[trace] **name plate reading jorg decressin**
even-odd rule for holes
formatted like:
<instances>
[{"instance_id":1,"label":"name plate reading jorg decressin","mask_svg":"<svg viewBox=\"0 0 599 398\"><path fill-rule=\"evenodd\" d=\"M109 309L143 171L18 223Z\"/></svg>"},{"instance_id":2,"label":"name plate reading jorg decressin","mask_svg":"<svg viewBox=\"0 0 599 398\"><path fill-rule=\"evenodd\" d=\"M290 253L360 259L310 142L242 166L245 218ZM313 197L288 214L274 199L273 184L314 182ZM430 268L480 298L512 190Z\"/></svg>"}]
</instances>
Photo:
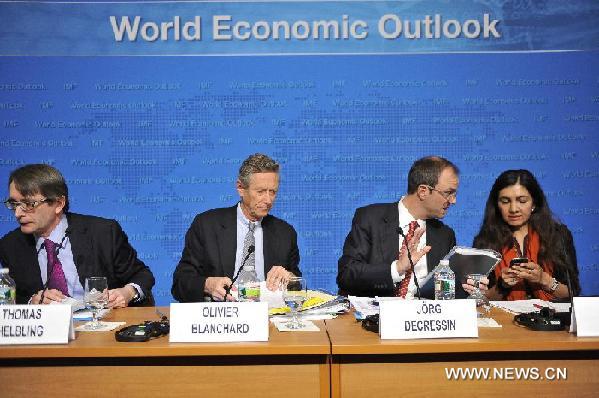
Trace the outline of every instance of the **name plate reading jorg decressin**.
<instances>
[{"instance_id":1,"label":"name plate reading jorg decressin","mask_svg":"<svg viewBox=\"0 0 599 398\"><path fill-rule=\"evenodd\" d=\"M212 303L172 303L170 307L170 327L169 342L245 342L268 341L269 335L268 310L268 304L264 302L217 302Z\"/></svg>"},{"instance_id":2,"label":"name plate reading jorg decressin","mask_svg":"<svg viewBox=\"0 0 599 398\"><path fill-rule=\"evenodd\" d=\"M0 308L0 345L35 344L67 344L69 340L69 331L72 327L72 311L70 305L2 305Z\"/></svg>"},{"instance_id":3,"label":"name plate reading jorg decressin","mask_svg":"<svg viewBox=\"0 0 599 398\"><path fill-rule=\"evenodd\" d=\"M385 300L380 302L380 339L411 339L434 338L478 337L476 305L475 300L469 299L449 300L445 301L439 300L432 301L428 300Z\"/></svg>"}]
</instances>

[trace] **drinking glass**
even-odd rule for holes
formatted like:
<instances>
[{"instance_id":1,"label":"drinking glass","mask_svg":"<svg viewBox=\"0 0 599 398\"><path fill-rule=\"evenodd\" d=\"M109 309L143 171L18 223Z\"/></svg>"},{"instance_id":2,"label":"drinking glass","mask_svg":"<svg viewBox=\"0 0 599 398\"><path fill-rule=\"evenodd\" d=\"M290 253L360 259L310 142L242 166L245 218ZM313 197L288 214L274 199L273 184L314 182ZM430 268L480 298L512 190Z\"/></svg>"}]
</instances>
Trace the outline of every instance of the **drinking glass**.
<instances>
[{"instance_id":1,"label":"drinking glass","mask_svg":"<svg viewBox=\"0 0 599 398\"><path fill-rule=\"evenodd\" d=\"M475 289L471 294L469 298L476 300L476 307L482 307L485 313L484 315L488 315L491 307L489 299L486 296L479 288L480 280L486 275L474 273L476 274L468 274L466 278L472 280L474 285ZM482 316L484 314L478 314Z\"/></svg>"},{"instance_id":2,"label":"drinking glass","mask_svg":"<svg viewBox=\"0 0 599 398\"><path fill-rule=\"evenodd\" d=\"M292 319L285 325L290 329L299 329L304 327L304 325L298 318L298 311L307 299L307 284L305 278L301 277L291 277L285 285L284 284L283 298L286 304L291 310Z\"/></svg>"},{"instance_id":3,"label":"drinking glass","mask_svg":"<svg viewBox=\"0 0 599 398\"><path fill-rule=\"evenodd\" d=\"M92 321L85 326L86 329L93 330L100 328L101 324L98 320L98 311L106 306L108 302L108 296L107 277L88 277L85 281L85 291L84 295L86 306L92 311Z\"/></svg>"}]
</instances>

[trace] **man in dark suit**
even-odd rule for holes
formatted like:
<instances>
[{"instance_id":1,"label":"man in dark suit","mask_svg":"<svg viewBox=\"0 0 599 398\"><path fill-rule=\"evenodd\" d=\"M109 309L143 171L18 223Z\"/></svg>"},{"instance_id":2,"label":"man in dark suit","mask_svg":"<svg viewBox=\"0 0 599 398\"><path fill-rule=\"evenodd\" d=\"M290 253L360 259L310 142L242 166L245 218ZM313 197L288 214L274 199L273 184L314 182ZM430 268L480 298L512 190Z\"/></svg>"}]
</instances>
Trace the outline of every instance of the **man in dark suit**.
<instances>
[{"instance_id":1,"label":"man in dark suit","mask_svg":"<svg viewBox=\"0 0 599 398\"><path fill-rule=\"evenodd\" d=\"M408 192L399 202L371 205L357 209L352 222L352 227L345 241L343 253L338 262L337 282L341 294L371 297L378 296L395 296L410 297L414 295L416 288L406 249L406 244L415 265L414 271L419 282L431 271L456 243L454 231L439 220L445 216L450 206L456 203L456 196L459 183L457 167L444 158L431 156L417 160L412 166L408 175ZM399 228L408 239L402 238Z\"/></svg>"},{"instance_id":2,"label":"man in dark suit","mask_svg":"<svg viewBox=\"0 0 599 398\"><path fill-rule=\"evenodd\" d=\"M299 269L299 251L297 245L297 235L293 227L284 221L268 214L274 204L279 184L279 165L266 155L254 154L247 158L240 167L236 188L240 197L239 203L232 207L209 210L196 216L186 235L183 253L174 273L172 291L173 296L180 302L195 302L210 299L220 301L233 299L226 291L231 286L233 276L248 256L252 254L258 279L266 281L269 288L273 290L290 277L302 275ZM255 237L254 253L248 253L244 246L244 240L251 228Z\"/></svg>"},{"instance_id":3,"label":"man in dark suit","mask_svg":"<svg viewBox=\"0 0 599 398\"><path fill-rule=\"evenodd\" d=\"M9 197L4 204L14 212L20 227L5 235L0 241L0 260L4 266L10 269L10 274L16 282L17 303L47 304L53 301L62 301L67 295L81 301L86 277L106 276L109 292L109 307L113 308L131 305L154 305L152 290L154 278L149 268L137 258L136 252L129 243L126 235L116 221L68 212L69 204L67 185L61 173L53 167L41 163L24 166L12 172L9 179Z\"/></svg>"}]
</instances>

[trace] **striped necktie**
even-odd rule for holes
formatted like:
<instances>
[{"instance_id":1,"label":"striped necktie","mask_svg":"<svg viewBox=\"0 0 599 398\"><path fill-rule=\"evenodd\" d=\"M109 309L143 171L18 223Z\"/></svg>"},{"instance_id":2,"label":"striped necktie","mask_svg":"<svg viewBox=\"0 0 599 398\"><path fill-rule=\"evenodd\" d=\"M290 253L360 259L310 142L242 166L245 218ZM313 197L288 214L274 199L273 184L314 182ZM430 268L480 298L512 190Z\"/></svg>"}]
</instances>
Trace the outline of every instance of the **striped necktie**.
<instances>
[{"instance_id":1,"label":"striped necktie","mask_svg":"<svg viewBox=\"0 0 599 398\"><path fill-rule=\"evenodd\" d=\"M406 272L403 280L396 285L394 293L395 296L405 298L411 278L412 274L412 268L410 267ZM404 247L407 251L407 240L411 240L418 225L417 221L412 221L409 225L408 233L405 239L402 244L402 251Z\"/></svg>"}]
</instances>

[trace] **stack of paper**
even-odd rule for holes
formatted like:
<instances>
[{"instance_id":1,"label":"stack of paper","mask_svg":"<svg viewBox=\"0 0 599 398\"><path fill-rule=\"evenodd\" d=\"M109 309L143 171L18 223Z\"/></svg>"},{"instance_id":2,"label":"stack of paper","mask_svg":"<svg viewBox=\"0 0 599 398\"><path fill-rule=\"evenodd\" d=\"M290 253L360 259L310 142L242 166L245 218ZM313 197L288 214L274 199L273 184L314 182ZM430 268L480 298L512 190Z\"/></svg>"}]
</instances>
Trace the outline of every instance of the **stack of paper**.
<instances>
[{"instance_id":1,"label":"stack of paper","mask_svg":"<svg viewBox=\"0 0 599 398\"><path fill-rule=\"evenodd\" d=\"M300 312L304 313L303 316L312 315L314 316L319 315L335 314L345 312L350 308L341 300L339 300L337 296L318 290L308 290L307 294L309 298L302 306ZM264 296L261 297L262 301L269 301L269 315L278 315L290 313L290 309L284 303L282 295L282 291L276 291L274 292L269 292ZM317 317L314 319L323 319L325 318Z\"/></svg>"},{"instance_id":2,"label":"stack of paper","mask_svg":"<svg viewBox=\"0 0 599 398\"><path fill-rule=\"evenodd\" d=\"M528 300L500 301L491 301L491 305L512 314L516 315L524 313L537 312L544 307L548 307L555 310L557 312L568 312L570 308L570 303L554 303L538 299L530 299Z\"/></svg>"}]
</instances>

